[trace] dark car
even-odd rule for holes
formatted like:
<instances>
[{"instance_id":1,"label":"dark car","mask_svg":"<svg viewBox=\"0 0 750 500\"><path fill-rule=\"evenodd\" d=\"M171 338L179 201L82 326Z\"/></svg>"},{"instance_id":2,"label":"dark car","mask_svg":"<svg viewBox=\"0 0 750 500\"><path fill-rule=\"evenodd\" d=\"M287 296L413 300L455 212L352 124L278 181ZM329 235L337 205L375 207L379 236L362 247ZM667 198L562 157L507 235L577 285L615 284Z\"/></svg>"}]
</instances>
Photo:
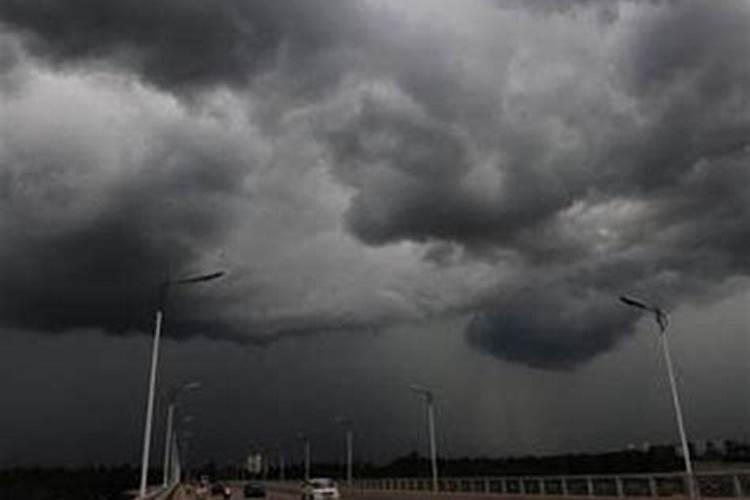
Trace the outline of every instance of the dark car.
<instances>
[{"instance_id":1,"label":"dark car","mask_svg":"<svg viewBox=\"0 0 750 500\"><path fill-rule=\"evenodd\" d=\"M255 483L251 482L246 484L243 489L244 498L262 498L266 496L266 491L264 485L259 483Z\"/></svg>"},{"instance_id":2,"label":"dark car","mask_svg":"<svg viewBox=\"0 0 750 500\"><path fill-rule=\"evenodd\" d=\"M211 490L211 497L219 496L226 499L230 498L232 494L230 486L221 485L223 484L216 484L212 485Z\"/></svg>"}]
</instances>

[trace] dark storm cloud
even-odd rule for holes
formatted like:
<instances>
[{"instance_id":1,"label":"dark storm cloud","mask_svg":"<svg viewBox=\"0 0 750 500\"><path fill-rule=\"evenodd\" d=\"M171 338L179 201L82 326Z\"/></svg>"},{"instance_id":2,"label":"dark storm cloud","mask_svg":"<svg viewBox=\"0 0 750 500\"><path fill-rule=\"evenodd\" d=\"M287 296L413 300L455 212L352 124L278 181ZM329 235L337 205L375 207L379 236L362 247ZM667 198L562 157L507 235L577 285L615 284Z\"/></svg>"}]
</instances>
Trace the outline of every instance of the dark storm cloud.
<instances>
[{"instance_id":1,"label":"dark storm cloud","mask_svg":"<svg viewBox=\"0 0 750 500\"><path fill-rule=\"evenodd\" d=\"M121 333L134 328L143 328L157 301L156 285L166 278L169 269L183 271L197 260L201 245L207 245L228 226L230 215L220 208L202 207L171 207L159 202L159 197L190 196L186 191L155 191L150 185L147 195L137 193L146 185L136 184L129 193L114 193L107 207L84 226L52 229L34 227L34 221L20 222L13 232L6 232L5 249L2 253L4 279L0 289L4 299L0 309L6 325L56 331L77 327L100 327Z\"/></svg>"},{"instance_id":2,"label":"dark storm cloud","mask_svg":"<svg viewBox=\"0 0 750 500\"><path fill-rule=\"evenodd\" d=\"M441 5L424 2L311 2L299 1L25 2L12 0L0 3L0 16L16 48L0 51L0 85L19 87L25 64L59 74L127 76L119 91L135 101L157 99L159 109L125 122L129 132L113 138L115 153L90 153L97 141L69 150L70 137L52 134L50 151L18 148L30 140L24 135L1 150L0 191L5 202L2 294L13 298L0 305L7 324L53 330L96 325L115 332L141 327L151 301L142 295L170 269L200 269L208 256L224 248L247 268L235 274L226 291L201 299L213 321L189 300L181 306L201 317L178 327L185 334L206 330L213 336L255 342L315 331L368 328L437 315L475 313L465 332L470 343L499 357L546 368L570 367L610 348L632 329L635 317L616 303L616 295L627 290L676 306L684 299L718 294L724 281L747 273L748 163L750 129L748 8L735 2L585 2L546 3L473 1ZM184 125L149 128L155 117L177 113ZM45 130L46 113L36 111L26 128ZM93 211L74 209L90 193L96 200ZM106 128L107 116L86 126ZM100 174L115 162L117 174Z\"/></svg>"},{"instance_id":3,"label":"dark storm cloud","mask_svg":"<svg viewBox=\"0 0 750 500\"><path fill-rule=\"evenodd\" d=\"M602 352L610 349L617 340L615 335L603 335L602 332L624 332L632 327L635 319L629 311L613 310L611 297L599 293L594 289L588 291L568 290L555 283L550 290L545 292L541 287L519 290L494 304L494 309L475 316L467 326L466 337L472 345L503 358L545 368L569 368Z\"/></svg>"},{"instance_id":4,"label":"dark storm cloud","mask_svg":"<svg viewBox=\"0 0 750 500\"><path fill-rule=\"evenodd\" d=\"M10 116L15 116L18 130L6 134L0 148L0 205L3 211L0 221L4 243L0 251L0 270L4 277L0 289L3 298L0 313L6 326L61 332L76 327L96 327L119 333L146 327L157 300L156 286L171 273L185 273L216 246L236 218L231 202L243 194L239 186L246 171L227 146L227 141L206 131L196 131L179 122L163 123L141 121L139 133L126 130L134 125L123 111L133 102L119 103L111 99L118 94L97 94L101 89L93 88L87 97L96 110L92 116L82 110L75 118L63 104L47 128L40 125L34 112L17 103L6 108ZM141 142L135 150L110 152L108 140ZM53 88L62 95L75 89L76 81ZM93 142L101 147L103 157L88 149ZM74 96L68 106L78 109L80 96ZM23 131L29 124L37 135L29 138ZM113 163L105 166L97 163L103 159ZM64 121L68 129L58 127Z\"/></svg>"},{"instance_id":5,"label":"dark storm cloud","mask_svg":"<svg viewBox=\"0 0 750 500\"><path fill-rule=\"evenodd\" d=\"M633 328L633 318L614 300L619 292L632 290L674 306L686 297L710 296L729 278L748 273L745 247L750 240L748 195L750 139L750 65L742 54L750 53L746 29L750 19L746 7L737 3L686 2L678 5L655 2L633 26L618 27L625 33L601 68L586 53L571 54L570 65L581 73L544 85L544 65L515 104L506 88L498 91L493 113L480 113L481 123L449 111L452 102L464 103L473 89L471 74L465 74L459 87L453 74L435 71L429 85L416 92L409 72L396 76L411 105L397 107L390 95L361 107L357 118L347 123L331 142L344 179L357 189L346 218L353 232L369 244L383 244L404 240L453 243L491 259L503 250L527 267L518 283L503 283L495 304L487 305L469 324L466 334L471 343L500 357L543 367L567 367L608 349ZM585 2L571 2L554 9L542 9L547 20L576 23L587 14L606 31L618 17L603 19ZM436 136L431 156L414 154L425 149L418 137ZM494 161L489 170L476 168L483 154ZM498 66L506 81L514 77L512 66ZM480 127L494 132L495 145L488 145ZM432 98L446 94L445 87L453 90L447 105ZM441 68L441 60L419 62L420 66ZM564 134L550 135L544 126L551 123ZM532 18L540 12L533 4L526 9ZM559 144L569 138L573 145L567 149ZM640 7L641 3L624 3L619 6Z\"/></svg>"},{"instance_id":6,"label":"dark storm cloud","mask_svg":"<svg viewBox=\"0 0 750 500\"><path fill-rule=\"evenodd\" d=\"M24 34L36 54L54 61L67 62L112 64L141 73L150 81L169 88L185 88L218 84L241 85L257 72L272 67L283 43L286 57L293 57L303 68L307 63L304 58L336 42L343 32L353 28L354 20L346 17L351 10L347 2L326 2L326 10L309 2L294 0L270 2L259 0L223 0L215 2L192 0L80 1L76 0L27 2L11 0L0 4L0 18L7 26ZM304 71L296 75L304 78Z\"/></svg>"}]
</instances>

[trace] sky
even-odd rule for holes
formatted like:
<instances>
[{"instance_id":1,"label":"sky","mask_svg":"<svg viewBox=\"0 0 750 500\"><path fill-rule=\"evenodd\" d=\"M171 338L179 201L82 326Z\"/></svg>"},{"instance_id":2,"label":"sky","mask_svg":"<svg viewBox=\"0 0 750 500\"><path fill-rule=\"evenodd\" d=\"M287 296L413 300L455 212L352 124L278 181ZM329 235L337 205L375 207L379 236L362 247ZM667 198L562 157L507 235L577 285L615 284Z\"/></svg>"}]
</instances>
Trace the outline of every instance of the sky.
<instances>
[{"instance_id":1,"label":"sky","mask_svg":"<svg viewBox=\"0 0 750 500\"><path fill-rule=\"evenodd\" d=\"M594 451L677 439L654 320L617 301L624 292L658 305L671 314L670 334L690 438L744 437L750 417L747 388L750 215L750 3L705 1L331 0L157 0L3 0L0 4L0 387L0 465L117 463L138 461L152 329L160 282L217 270L227 272L219 281L169 288L159 380L160 393L195 379L204 387L185 398L183 413L193 415L191 453L198 460L237 460L255 445L299 456L298 431L312 436L315 458L336 461L343 452L343 433L332 420L341 414L354 419L359 458L382 461L425 446L423 410L408 384L424 383L437 393L440 452L452 456ZM155 448L160 449L164 403L158 404Z\"/></svg>"}]
</instances>

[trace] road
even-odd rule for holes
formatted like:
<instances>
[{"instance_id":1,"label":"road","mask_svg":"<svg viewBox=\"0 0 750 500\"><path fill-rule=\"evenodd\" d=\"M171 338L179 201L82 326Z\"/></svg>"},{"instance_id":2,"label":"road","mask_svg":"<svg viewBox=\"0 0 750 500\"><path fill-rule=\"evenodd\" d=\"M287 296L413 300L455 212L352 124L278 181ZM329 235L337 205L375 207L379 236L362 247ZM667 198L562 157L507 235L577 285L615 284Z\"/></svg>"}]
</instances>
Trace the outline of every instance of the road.
<instances>
[{"instance_id":1,"label":"road","mask_svg":"<svg viewBox=\"0 0 750 500\"><path fill-rule=\"evenodd\" d=\"M341 500L352 500L356 498L358 500L400 500L400 495L393 493L389 495L383 492L375 492L365 493L363 492L353 495L342 492ZM256 499L259 500L299 500L300 496L299 492L295 490L280 490L272 489L267 491L266 499ZM193 494L185 494L179 491L171 500L224 500L224 497L220 496L197 497ZM231 500L245 500L243 494L241 487L233 486Z\"/></svg>"},{"instance_id":2,"label":"road","mask_svg":"<svg viewBox=\"0 0 750 500\"><path fill-rule=\"evenodd\" d=\"M299 500L299 494L290 492L268 491L265 500ZM224 496L219 496L197 497L193 494L178 493L174 496L174 500L224 500ZM232 495L230 500L244 500L244 497L242 493L242 488L238 487L232 487Z\"/></svg>"}]
</instances>

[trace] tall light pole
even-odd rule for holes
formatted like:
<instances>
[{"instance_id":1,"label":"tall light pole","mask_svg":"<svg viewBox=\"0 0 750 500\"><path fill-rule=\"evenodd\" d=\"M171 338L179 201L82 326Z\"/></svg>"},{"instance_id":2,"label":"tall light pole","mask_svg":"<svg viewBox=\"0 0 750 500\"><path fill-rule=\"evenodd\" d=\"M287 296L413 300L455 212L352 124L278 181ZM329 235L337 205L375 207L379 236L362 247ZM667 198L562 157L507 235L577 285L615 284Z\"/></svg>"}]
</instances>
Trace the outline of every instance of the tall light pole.
<instances>
[{"instance_id":1,"label":"tall light pole","mask_svg":"<svg viewBox=\"0 0 750 500\"><path fill-rule=\"evenodd\" d=\"M424 398L427 409L427 420L430 449L430 454L432 477L432 491L438 493L438 477L437 456L435 432L435 421L434 398L434 393L429 389L423 386L417 385L410 385L411 391Z\"/></svg>"},{"instance_id":2,"label":"tall light pole","mask_svg":"<svg viewBox=\"0 0 750 500\"><path fill-rule=\"evenodd\" d=\"M310 481L311 455L311 446L309 437L305 434L301 432L297 434L297 439L303 442L304 454L304 477L305 481Z\"/></svg>"},{"instance_id":3,"label":"tall light pole","mask_svg":"<svg viewBox=\"0 0 750 500\"><path fill-rule=\"evenodd\" d=\"M149 377L147 404L145 420L139 496L145 497L147 488L148 472L151 438L157 369L158 365L159 345L164 313L164 309L169 288L176 285L187 285L210 281L219 278L224 275L222 271L175 280L166 280L159 285L159 301L155 315L155 321Z\"/></svg>"},{"instance_id":4,"label":"tall light pole","mask_svg":"<svg viewBox=\"0 0 750 500\"><path fill-rule=\"evenodd\" d=\"M349 418L339 416L335 418L335 422L345 427L346 447L346 477L348 486L351 487L353 482L353 420Z\"/></svg>"},{"instance_id":5,"label":"tall light pole","mask_svg":"<svg viewBox=\"0 0 750 500\"><path fill-rule=\"evenodd\" d=\"M175 409L179 396L185 392L200 389L201 383L196 381L187 383L169 392L167 396L168 407L167 411L166 432L164 448L163 483L164 488L168 485L171 472L171 463L173 447L171 442L173 437L173 424ZM183 420L184 422L187 418L186 416Z\"/></svg>"},{"instance_id":6,"label":"tall light pole","mask_svg":"<svg viewBox=\"0 0 750 500\"><path fill-rule=\"evenodd\" d=\"M693 480L693 471L691 457L685 429L682 411L675 378L666 331L669 324L669 318L665 311L659 307L631 297L621 295L620 300L626 305L652 313L660 331L660 339L667 369L671 392L683 454L684 466L687 475L688 487L688 493L690 497L694 497Z\"/></svg>"}]
</instances>

